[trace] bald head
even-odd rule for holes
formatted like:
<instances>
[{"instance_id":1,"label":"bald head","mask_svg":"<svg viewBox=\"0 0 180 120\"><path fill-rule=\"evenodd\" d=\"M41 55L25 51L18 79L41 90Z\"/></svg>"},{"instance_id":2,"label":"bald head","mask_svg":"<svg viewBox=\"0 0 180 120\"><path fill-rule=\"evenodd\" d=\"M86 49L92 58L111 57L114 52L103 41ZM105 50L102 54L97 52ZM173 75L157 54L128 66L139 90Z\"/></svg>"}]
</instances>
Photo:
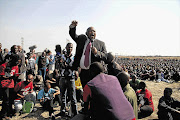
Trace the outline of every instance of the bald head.
<instances>
[{"instance_id":1,"label":"bald head","mask_svg":"<svg viewBox=\"0 0 180 120\"><path fill-rule=\"evenodd\" d=\"M121 72L116 76L118 79L121 85L122 89L128 84L130 78L129 74L123 71L124 72Z\"/></svg>"},{"instance_id":2,"label":"bald head","mask_svg":"<svg viewBox=\"0 0 180 120\"><path fill-rule=\"evenodd\" d=\"M96 37L96 29L95 31L94 27L89 27L86 32L86 34L90 40L94 40Z\"/></svg>"}]
</instances>

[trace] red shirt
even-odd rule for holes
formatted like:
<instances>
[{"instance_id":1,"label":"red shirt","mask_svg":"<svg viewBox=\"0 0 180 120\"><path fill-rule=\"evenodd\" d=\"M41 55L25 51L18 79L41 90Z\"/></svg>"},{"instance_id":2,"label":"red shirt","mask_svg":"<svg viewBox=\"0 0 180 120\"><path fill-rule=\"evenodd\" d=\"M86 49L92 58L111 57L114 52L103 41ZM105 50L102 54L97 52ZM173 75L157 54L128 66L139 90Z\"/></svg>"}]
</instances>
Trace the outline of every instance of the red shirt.
<instances>
[{"instance_id":1,"label":"red shirt","mask_svg":"<svg viewBox=\"0 0 180 120\"><path fill-rule=\"evenodd\" d=\"M20 81L22 82L17 83L14 89L14 91L21 95L25 96L30 93L31 93L31 92L33 88L33 82L31 82L27 85L23 82L25 81ZM19 97L15 100L20 99L22 98Z\"/></svg>"},{"instance_id":2,"label":"red shirt","mask_svg":"<svg viewBox=\"0 0 180 120\"><path fill-rule=\"evenodd\" d=\"M152 95L150 91L146 89L144 89L146 90L142 92L142 90L137 91L136 94L139 95L137 94L141 94L145 97L144 98L148 100L149 101L145 103L148 103L149 106L153 109L154 112L154 107L152 99ZM146 105L147 105L147 104L146 104Z\"/></svg>"},{"instance_id":3,"label":"red shirt","mask_svg":"<svg viewBox=\"0 0 180 120\"><path fill-rule=\"evenodd\" d=\"M5 88L14 88L14 80L12 79L3 79L5 80L1 80L1 83L0 87ZM0 65L0 75L4 76L5 75L5 71L7 64L8 63L3 63L5 64ZM11 71L10 75L13 76L17 75L18 73L18 66L13 66L11 70Z\"/></svg>"}]
</instances>

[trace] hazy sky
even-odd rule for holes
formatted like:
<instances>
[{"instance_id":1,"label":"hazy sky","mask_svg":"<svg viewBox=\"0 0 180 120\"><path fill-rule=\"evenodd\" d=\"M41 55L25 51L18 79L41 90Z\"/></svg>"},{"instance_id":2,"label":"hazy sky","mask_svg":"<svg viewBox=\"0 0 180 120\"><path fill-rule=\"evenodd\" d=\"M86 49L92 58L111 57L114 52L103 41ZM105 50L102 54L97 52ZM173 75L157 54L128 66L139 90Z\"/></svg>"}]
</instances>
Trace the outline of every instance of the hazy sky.
<instances>
[{"instance_id":1,"label":"hazy sky","mask_svg":"<svg viewBox=\"0 0 180 120\"><path fill-rule=\"evenodd\" d=\"M77 34L84 34L86 30L90 25L96 28L97 38L105 42L108 52L117 53L123 55L157 55L180 56L180 0L0 0L0 41L2 44L3 48L9 48L14 44L21 45L21 37L24 37L24 49L29 52L28 47L32 45L38 45L36 51L43 51L46 47L53 51L54 51L56 44L60 44L64 48L66 44L66 39L70 40L75 46L75 44L69 35L69 26L72 20L77 20L79 23L77 27Z\"/></svg>"}]
</instances>

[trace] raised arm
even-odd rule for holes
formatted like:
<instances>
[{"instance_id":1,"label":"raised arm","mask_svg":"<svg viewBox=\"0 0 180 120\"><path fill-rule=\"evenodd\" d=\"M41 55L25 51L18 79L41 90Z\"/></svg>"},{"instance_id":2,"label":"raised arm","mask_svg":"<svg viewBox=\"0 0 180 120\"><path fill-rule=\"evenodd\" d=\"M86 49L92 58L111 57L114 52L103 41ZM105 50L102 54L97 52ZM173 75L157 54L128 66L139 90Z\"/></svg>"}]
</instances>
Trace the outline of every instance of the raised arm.
<instances>
[{"instance_id":1,"label":"raised arm","mask_svg":"<svg viewBox=\"0 0 180 120\"><path fill-rule=\"evenodd\" d=\"M75 19L74 22L73 20L69 27L69 33L72 39L76 42L77 42L78 35L76 33L76 27L78 23Z\"/></svg>"}]
</instances>

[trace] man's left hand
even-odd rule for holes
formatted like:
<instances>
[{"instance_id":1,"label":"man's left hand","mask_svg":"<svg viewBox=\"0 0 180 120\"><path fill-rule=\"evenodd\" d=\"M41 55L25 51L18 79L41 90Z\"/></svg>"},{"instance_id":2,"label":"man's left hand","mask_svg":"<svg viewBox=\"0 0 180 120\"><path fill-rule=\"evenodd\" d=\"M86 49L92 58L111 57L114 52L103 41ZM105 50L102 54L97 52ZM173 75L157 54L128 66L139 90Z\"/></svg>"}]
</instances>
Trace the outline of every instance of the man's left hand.
<instances>
[{"instance_id":1,"label":"man's left hand","mask_svg":"<svg viewBox=\"0 0 180 120\"><path fill-rule=\"evenodd\" d=\"M91 50L94 55L98 54L97 53L97 49L95 47L91 47Z\"/></svg>"}]
</instances>

